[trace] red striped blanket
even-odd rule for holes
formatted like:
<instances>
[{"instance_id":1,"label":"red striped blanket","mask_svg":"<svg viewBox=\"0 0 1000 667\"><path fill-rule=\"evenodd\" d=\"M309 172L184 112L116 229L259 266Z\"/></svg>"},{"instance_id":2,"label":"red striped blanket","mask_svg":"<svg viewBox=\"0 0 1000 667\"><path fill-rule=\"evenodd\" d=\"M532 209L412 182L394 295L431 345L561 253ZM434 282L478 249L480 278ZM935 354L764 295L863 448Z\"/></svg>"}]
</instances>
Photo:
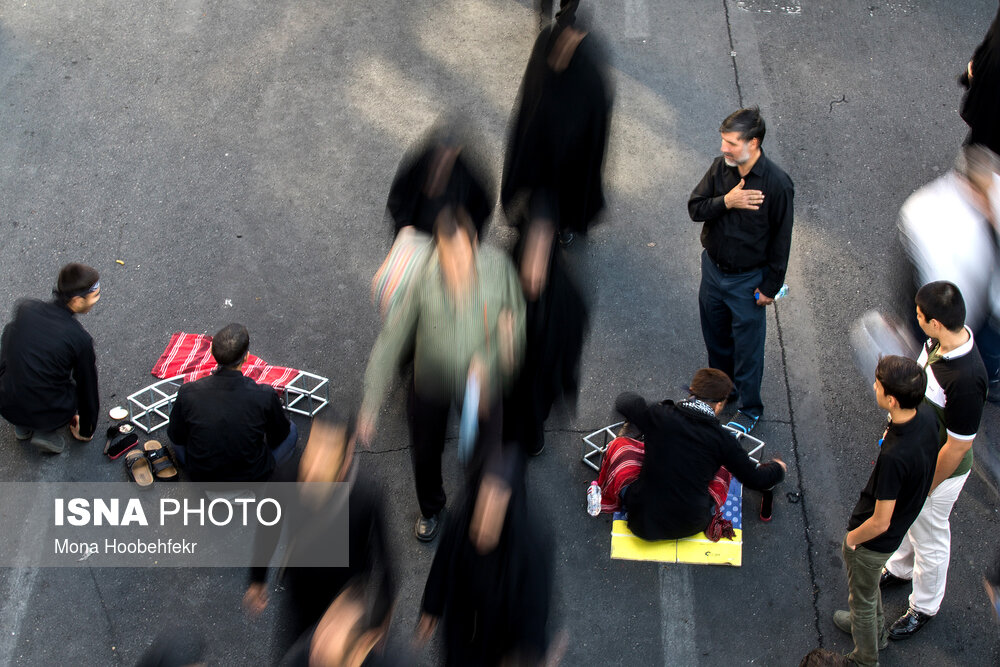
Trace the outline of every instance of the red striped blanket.
<instances>
[{"instance_id":1,"label":"red striped blanket","mask_svg":"<svg viewBox=\"0 0 1000 667\"><path fill-rule=\"evenodd\" d=\"M165 350L155 364L151 372L156 378L165 379L182 375L184 382L190 382L210 374L216 369L217 364L211 354L212 336L178 332L173 334ZM276 389L281 389L294 379L300 371L292 368L272 366L251 353L243 367L243 374L258 383L270 385Z\"/></svg>"}]
</instances>

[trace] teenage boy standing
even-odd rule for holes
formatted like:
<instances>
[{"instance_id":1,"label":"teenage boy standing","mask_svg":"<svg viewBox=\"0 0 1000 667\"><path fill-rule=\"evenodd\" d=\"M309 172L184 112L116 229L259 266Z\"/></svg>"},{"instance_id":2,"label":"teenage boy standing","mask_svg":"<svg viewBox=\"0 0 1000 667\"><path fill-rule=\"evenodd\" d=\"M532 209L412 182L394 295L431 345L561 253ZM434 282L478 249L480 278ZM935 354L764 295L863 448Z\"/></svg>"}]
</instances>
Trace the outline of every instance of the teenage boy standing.
<instances>
[{"instance_id":1,"label":"teenage boy standing","mask_svg":"<svg viewBox=\"0 0 1000 667\"><path fill-rule=\"evenodd\" d=\"M878 651L887 645L879 578L884 564L900 544L906 532L920 512L933 480L938 448L937 420L932 408L923 403L927 380L922 368L913 360L898 356L886 356L878 362L874 387L877 405L889 413L889 422L880 442L880 450L875 466L850 518L842 549L848 576L850 611L835 611L833 621L838 628L852 634L856 646L847 658L857 665L878 665Z\"/></svg>"}]
</instances>

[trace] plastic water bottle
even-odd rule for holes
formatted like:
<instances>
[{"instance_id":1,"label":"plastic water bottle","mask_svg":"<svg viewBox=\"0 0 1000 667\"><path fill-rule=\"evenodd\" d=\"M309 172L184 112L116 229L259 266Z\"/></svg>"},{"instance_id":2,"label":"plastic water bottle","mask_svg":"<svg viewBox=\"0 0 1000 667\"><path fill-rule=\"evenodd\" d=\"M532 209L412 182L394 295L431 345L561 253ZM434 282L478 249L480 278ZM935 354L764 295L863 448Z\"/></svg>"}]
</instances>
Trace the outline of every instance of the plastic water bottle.
<instances>
[{"instance_id":1,"label":"plastic water bottle","mask_svg":"<svg viewBox=\"0 0 1000 667\"><path fill-rule=\"evenodd\" d=\"M788 294L789 289L787 284L783 284L773 298L775 300L779 299ZM755 300L759 300L759 294L754 294Z\"/></svg>"},{"instance_id":2,"label":"plastic water bottle","mask_svg":"<svg viewBox=\"0 0 1000 667\"><path fill-rule=\"evenodd\" d=\"M587 512L592 516L598 516L601 511L601 491L600 487L596 481L592 481L589 486L587 492Z\"/></svg>"}]
</instances>

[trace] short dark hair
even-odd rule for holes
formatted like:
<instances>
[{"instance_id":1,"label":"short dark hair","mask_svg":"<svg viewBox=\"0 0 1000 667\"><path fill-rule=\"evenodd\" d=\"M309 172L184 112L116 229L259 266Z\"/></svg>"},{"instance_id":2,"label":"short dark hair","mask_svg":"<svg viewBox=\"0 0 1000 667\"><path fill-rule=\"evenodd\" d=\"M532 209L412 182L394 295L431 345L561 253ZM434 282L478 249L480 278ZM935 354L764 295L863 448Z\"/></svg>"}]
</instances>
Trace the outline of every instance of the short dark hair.
<instances>
[{"instance_id":1,"label":"short dark hair","mask_svg":"<svg viewBox=\"0 0 1000 667\"><path fill-rule=\"evenodd\" d=\"M703 368L695 372L689 388L692 395L704 401L715 403L727 400L733 386L732 381L725 372L717 369Z\"/></svg>"},{"instance_id":2,"label":"short dark hair","mask_svg":"<svg viewBox=\"0 0 1000 667\"><path fill-rule=\"evenodd\" d=\"M96 269L82 263L71 263L62 267L58 275L56 288L53 293L63 302L67 303L72 299L79 296L85 296L99 281L100 276Z\"/></svg>"},{"instance_id":3,"label":"short dark hair","mask_svg":"<svg viewBox=\"0 0 1000 667\"><path fill-rule=\"evenodd\" d=\"M224 368L232 367L242 361L249 348L250 339L248 331L244 325L236 323L231 323L216 333L212 342L212 354L217 363Z\"/></svg>"},{"instance_id":4,"label":"short dark hair","mask_svg":"<svg viewBox=\"0 0 1000 667\"><path fill-rule=\"evenodd\" d=\"M934 319L941 323L948 331L959 332L965 324L966 310L964 299L958 287L953 283L946 281L935 281L924 285L918 291L915 298L915 303L927 321Z\"/></svg>"},{"instance_id":5,"label":"short dark hair","mask_svg":"<svg viewBox=\"0 0 1000 667\"><path fill-rule=\"evenodd\" d=\"M760 113L759 107L753 106L735 111L724 120L718 132L738 132L741 140L746 141L756 138L762 144L766 131L766 125Z\"/></svg>"},{"instance_id":6,"label":"short dark hair","mask_svg":"<svg viewBox=\"0 0 1000 667\"><path fill-rule=\"evenodd\" d=\"M800 662L799 667L837 667L846 666L850 664L845 656L833 652L822 648L816 648L809 652Z\"/></svg>"},{"instance_id":7,"label":"short dark hair","mask_svg":"<svg viewBox=\"0 0 1000 667\"><path fill-rule=\"evenodd\" d=\"M927 380L925 372L915 360L905 357L894 355L888 355L880 358L875 371L876 380L881 384L885 394L894 397L902 409L914 409L920 404L925 395Z\"/></svg>"}]
</instances>

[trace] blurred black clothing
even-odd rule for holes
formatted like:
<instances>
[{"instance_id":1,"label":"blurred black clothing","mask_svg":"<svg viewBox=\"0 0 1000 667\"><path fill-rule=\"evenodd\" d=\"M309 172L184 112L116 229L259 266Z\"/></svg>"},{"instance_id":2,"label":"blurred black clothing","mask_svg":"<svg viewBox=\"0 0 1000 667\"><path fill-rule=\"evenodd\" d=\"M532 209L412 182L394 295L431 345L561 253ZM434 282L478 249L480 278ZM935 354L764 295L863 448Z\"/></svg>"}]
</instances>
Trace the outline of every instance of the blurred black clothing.
<instances>
[{"instance_id":1,"label":"blurred black clothing","mask_svg":"<svg viewBox=\"0 0 1000 667\"><path fill-rule=\"evenodd\" d=\"M606 69L607 58L603 47L595 35L589 32L576 48L566 69L561 72L554 71L547 62L560 34L567 28L557 24L543 28L535 43L524 74L519 97L510 125L501 188L501 203L511 224L519 224L525 216L525 198L540 189L551 191L555 204L554 222L558 229L585 232L604 206L602 174L611 116L613 96Z\"/></svg>"},{"instance_id":2,"label":"blurred black clothing","mask_svg":"<svg viewBox=\"0 0 1000 667\"><path fill-rule=\"evenodd\" d=\"M369 652L359 667L410 667L416 663L413 656L404 649L390 645L385 647L378 647ZM299 638L280 662L280 667L313 667L310 661L310 653L316 627L312 627Z\"/></svg>"},{"instance_id":3,"label":"blurred black clothing","mask_svg":"<svg viewBox=\"0 0 1000 667\"><path fill-rule=\"evenodd\" d=\"M723 429L715 415L704 413L669 400L650 405L638 394L626 392L618 396L615 409L644 434L645 454L639 477L627 487L622 501L628 514L628 526L633 533L645 540L677 539L701 532L708 526L713 514L713 501L707 489L721 465L748 488L759 490L771 488L785 477L778 462L755 464L741 447L734 436Z\"/></svg>"},{"instance_id":4,"label":"blurred black clothing","mask_svg":"<svg viewBox=\"0 0 1000 667\"><path fill-rule=\"evenodd\" d=\"M319 620L334 599L353 578L358 577L371 582L375 589L372 623L379 626L390 611L396 595L396 582L394 565L386 546L384 509L381 491L366 474L358 470L351 484L347 508L349 518L348 535L349 563L347 567L286 567L281 573L283 583L288 592L287 619L291 639L296 638ZM286 511L286 515L297 519L296 523L289 523L285 538L291 550L296 548L296 543L307 539L311 530L331 525L332 513L344 511L335 494L329 501L313 510L297 496L298 506ZM280 523L270 527L260 525L255 533L254 550L256 562L267 562L276 549L282 532ZM277 469L271 482L296 482L298 478L299 456ZM250 583L264 583L267 579L268 567L252 567L250 574Z\"/></svg>"},{"instance_id":5,"label":"blurred black clothing","mask_svg":"<svg viewBox=\"0 0 1000 667\"><path fill-rule=\"evenodd\" d=\"M565 263L558 245L553 241L546 286L535 301L526 296L525 357L514 386L504 400L503 442L519 442L526 454L535 454L542 448L544 423L556 401L563 400L571 407L575 407L579 385L579 369L589 318L587 306ZM521 243L514 249L519 267L523 257L523 249Z\"/></svg>"},{"instance_id":6,"label":"blurred black clothing","mask_svg":"<svg viewBox=\"0 0 1000 667\"><path fill-rule=\"evenodd\" d=\"M394 236L404 227L411 225L429 234L433 234L434 221L445 206L463 207L468 213L481 239L485 226L494 206L495 192L490 191L489 179L465 150L459 153L450 170L443 192L435 196L427 192L436 168L449 168L441 163L441 144L434 144L417 153L404 157L397 171L390 189L387 206L394 223Z\"/></svg>"},{"instance_id":7,"label":"blurred black clothing","mask_svg":"<svg viewBox=\"0 0 1000 667\"><path fill-rule=\"evenodd\" d=\"M701 234L701 241L710 258L724 274L744 273L759 268L765 268L759 289L764 295L773 298L783 284L788 262L792 232L794 187L790 177L769 160L762 149L760 156L745 178L744 189L763 191L764 203L755 211L743 209L727 209L723 198L742 180L737 167L729 167L722 156L717 157L690 195L688 206L691 220L704 223Z\"/></svg>"},{"instance_id":8,"label":"blurred black clothing","mask_svg":"<svg viewBox=\"0 0 1000 667\"><path fill-rule=\"evenodd\" d=\"M983 144L995 153L1000 153L1000 8L983 41L974 52L972 59L972 78L968 79L967 72L963 73L959 80L968 88L960 109L961 116L970 127L970 133L965 144Z\"/></svg>"},{"instance_id":9,"label":"blurred black clothing","mask_svg":"<svg viewBox=\"0 0 1000 667\"><path fill-rule=\"evenodd\" d=\"M98 378L93 340L68 307L58 301L47 302L32 299L21 301L15 308L13 320L4 328L0 345L0 414L13 425L50 432L65 425L79 413L79 434L87 438L94 434L99 414Z\"/></svg>"},{"instance_id":10,"label":"blurred black clothing","mask_svg":"<svg viewBox=\"0 0 1000 667\"><path fill-rule=\"evenodd\" d=\"M443 641L446 664L463 666L498 665L502 659L516 656L526 661L513 664L539 664L546 654L548 639L547 627L552 589L554 552L550 534L536 516L529 512L526 502L523 481L518 479L522 467L514 463L510 467L514 480L503 529L497 547L485 555L479 554L469 538L469 529L475 504L478 484L470 485L461 509L449 518L433 561L425 588L421 611L443 620Z\"/></svg>"},{"instance_id":11,"label":"blurred black clothing","mask_svg":"<svg viewBox=\"0 0 1000 667\"><path fill-rule=\"evenodd\" d=\"M179 389L169 417L168 436L171 441L185 448L185 468L193 482L266 481L274 470L276 463L271 450L277 448L289 436L290 423L278 394L272 386L258 384L235 369L219 369L212 375L184 384Z\"/></svg>"}]
</instances>

